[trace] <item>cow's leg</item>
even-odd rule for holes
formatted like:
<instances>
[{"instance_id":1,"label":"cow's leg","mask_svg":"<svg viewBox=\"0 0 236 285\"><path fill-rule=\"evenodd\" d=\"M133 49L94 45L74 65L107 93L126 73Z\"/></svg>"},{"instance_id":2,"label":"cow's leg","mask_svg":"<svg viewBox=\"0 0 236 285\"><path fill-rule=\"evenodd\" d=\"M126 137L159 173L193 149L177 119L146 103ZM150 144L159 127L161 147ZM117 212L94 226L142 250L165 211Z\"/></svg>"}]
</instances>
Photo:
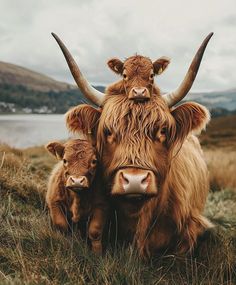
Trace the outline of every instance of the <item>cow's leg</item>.
<instances>
[{"instance_id":1,"label":"cow's leg","mask_svg":"<svg viewBox=\"0 0 236 285\"><path fill-rule=\"evenodd\" d=\"M53 225L57 228L64 232L68 231L68 223L66 218L65 213L63 209L63 205L59 202L54 202L49 205L50 214Z\"/></svg>"},{"instance_id":2,"label":"cow's leg","mask_svg":"<svg viewBox=\"0 0 236 285\"><path fill-rule=\"evenodd\" d=\"M177 252L178 254L182 254L188 252L188 251L192 251L197 242L197 238L201 235L208 229L213 227L213 224L206 218L199 214L200 215L195 215L190 217L186 223L184 230L180 235L181 237L179 242L177 246Z\"/></svg>"},{"instance_id":3,"label":"cow's leg","mask_svg":"<svg viewBox=\"0 0 236 285\"><path fill-rule=\"evenodd\" d=\"M141 257L145 259L150 258L150 256L157 254L163 251L168 251L170 248L171 244L171 240L174 232L173 225L167 221L166 220L165 225L161 219L157 224L153 224L152 226L152 230L144 235L141 240L138 236L136 241L138 250Z\"/></svg>"},{"instance_id":4,"label":"cow's leg","mask_svg":"<svg viewBox=\"0 0 236 285\"><path fill-rule=\"evenodd\" d=\"M91 242L92 251L97 254L102 254L102 242L103 230L105 226L106 222L106 215L107 217L106 211L100 208L95 208L97 209L94 209L93 213L89 226L89 231L88 229L89 234L89 238Z\"/></svg>"},{"instance_id":5,"label":"cow's leg","mask_svg":"<svg viewBox=\"0 0 236 285\"><path fill-rule=\"evenodd\" d=\"M73 194L73 199L72 204L70 208L70 210L72 213L72 220L74 223L78 223L80 218L79 209L80 204L80 200L77 194L75 194L74 196Z\"/></svg>"}]
</instances>

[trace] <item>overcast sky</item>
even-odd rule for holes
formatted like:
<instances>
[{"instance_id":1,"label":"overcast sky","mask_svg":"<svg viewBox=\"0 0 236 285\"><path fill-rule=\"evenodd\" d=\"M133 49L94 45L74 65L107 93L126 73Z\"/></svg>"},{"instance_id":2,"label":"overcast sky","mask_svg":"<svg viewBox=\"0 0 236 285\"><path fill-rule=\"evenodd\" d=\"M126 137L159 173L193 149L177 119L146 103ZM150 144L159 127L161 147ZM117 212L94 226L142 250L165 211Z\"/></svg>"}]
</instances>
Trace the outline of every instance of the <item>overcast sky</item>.
<instances>
[{"instance_id":1,"label":"overcast sky","mask_svg":"<svg viewBox=\"0 0 236 285\"><path fill-rule=\"evenodd\" d=\"M230 89L236 87L236 0L180 0L176 1L164 0L141 0L137 1L127 0L112 1L108 0L25 0L0 0L0 60L20 65L48 75L59 80L72 83L73 81L64 59L55 41L50 34L53 31L61 37L74 56L82 70L90 82L108 84L117 80L117 76L108 69L106 63L109 58L116 57L124 59L136 53L147 56L154 60L164 55L171 58L171 63L168 69L163 74L156 78L156 82L162 90L168 91L177 87L184 75L197 48L208 33L213 31L215 33L207 48L196 80L193 87L193 91Z\"/></svg>"}]
</instances>

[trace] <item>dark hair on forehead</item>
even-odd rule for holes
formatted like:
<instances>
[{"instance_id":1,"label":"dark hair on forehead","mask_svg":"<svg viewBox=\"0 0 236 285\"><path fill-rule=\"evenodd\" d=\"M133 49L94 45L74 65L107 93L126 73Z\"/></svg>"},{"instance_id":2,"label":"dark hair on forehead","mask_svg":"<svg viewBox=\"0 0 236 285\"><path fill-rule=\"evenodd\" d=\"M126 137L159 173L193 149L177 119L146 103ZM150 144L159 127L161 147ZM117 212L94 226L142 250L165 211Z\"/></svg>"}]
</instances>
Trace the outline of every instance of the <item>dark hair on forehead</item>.
<instances>
[{"instance_id":1,"label":"dark hair on forehead","mask_svg":"<svg viewBox=\"0 0 236 285\"><path fill-rule=\"evenodd\" d=\"M152 62L150 58L148 57L146 57L136 54L135 55L125 59L124 64L130 63L133 64L147 64L147 62L150 62L152 65Z\"/></svg>"}]
</instances>

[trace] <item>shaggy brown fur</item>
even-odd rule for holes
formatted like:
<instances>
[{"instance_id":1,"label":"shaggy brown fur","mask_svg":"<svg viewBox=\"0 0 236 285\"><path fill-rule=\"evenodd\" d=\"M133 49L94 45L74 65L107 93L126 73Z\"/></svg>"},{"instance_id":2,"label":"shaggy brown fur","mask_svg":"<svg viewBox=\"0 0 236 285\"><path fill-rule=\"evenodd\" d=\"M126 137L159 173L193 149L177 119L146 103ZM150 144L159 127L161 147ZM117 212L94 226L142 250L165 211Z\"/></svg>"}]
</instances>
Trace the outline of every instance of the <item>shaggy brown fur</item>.
<instances>
[{"instance_id":1,"label":"shaggy brown fur","mask_svg":"<svg viewBox=\"0 0 236 285\"><path fill-rule=\"evenodd\" d=\"M86 134L90 140L92 138L93 144L96 140L96 132L100 115L100 113L98 109L97 112L94 112L94 108L91 106L84 104L79 105L79 106L72 108L65 114L67 125L71 132L78 132L78 129L80 129L82 133ZM81 118L85 118L87 119L86 123L83 119L81 122Z\"/></svg>"},{"instance_id":2,"label":"shaggy brown fur","mask_svg":"<svg viewBox=\"0 0 236 285\"><path fill-rule=\"evenodd\" d=\"M46 197L46 201L49 209L52 222L56 227L63 231L68 231L71 219L74 224L83 221L87 221L92 214L92 216L89 228L89 235L92 245L93 251L100 253L102 250L102 246L101 242L103 229L106 221L106 211L107 206L99 185L96 182L94 183L97 160L96 159L96 151L88 141L76 139L78 140L70 140L64 144L57 142L51 142L46 147L49 152L61 160L55 167L50 177ZM71 177L75 179L81 177L84 179L83 185L77 188L71 183Z\"/></svg>"},{"instance_id":3,"label":"shaggy brown fur","mask_svg":"<svg viewBox=\"0 0 236 285\"><path fill-rule=\"evenodd\" d=\"M109 67L118 74L125 74L124 79L109 86L106 91L107 95L101 113L93 108L94 116L100 116L97 132L97 149L103 165L108 191L112 192L113 187L120 188L119 181L116 177L118 170L133 167L143 169L147 169L155 174L157 196L151 199L142 201L114 199L117 211L119 232L124 239L135 240L141 254L146 256L155 253L162 249L169 249L181 253L192 249L199 235L211 224L202 214L208 192L208 173L199 142L193 133L198 133L206 126L210 117L207 109L196 103L185 103L170 110L160 95L159 89L153 83L152 73L161 73L170 62L166 59L159 59L154 65L147 57L135 56L128 59L123 63L117 59L113 59L108 62ZM147 87L151 95L150 99L144 102L137 102L130 100L128 94L133 87ZM88 124L88 118L80 117L80 124ZM66 122L70 129L70 119ZM84 129L78 126L77 131Z\"/></svg>"},{"instance_id":4,"label":"shaggy brown fur","mask_svg":"<svg viewBox=\"0 0 236 285\"><path fill-rule=\"evenodd\" d=\"M159 90L157 86L154 85L154 75L156 74L160 75L167 67L170 61L167 57L163 57L157 60L153 64L149 58L138 55L136 55L127 59L124 63L118 59L112 59L108 61L108 65L114 72L123 76L123 80L111 85L107 88L106 93L111 95L130 94L133 87L143 87L147 88L150 94L159 94Z\"/></svg>"}]
</instances>

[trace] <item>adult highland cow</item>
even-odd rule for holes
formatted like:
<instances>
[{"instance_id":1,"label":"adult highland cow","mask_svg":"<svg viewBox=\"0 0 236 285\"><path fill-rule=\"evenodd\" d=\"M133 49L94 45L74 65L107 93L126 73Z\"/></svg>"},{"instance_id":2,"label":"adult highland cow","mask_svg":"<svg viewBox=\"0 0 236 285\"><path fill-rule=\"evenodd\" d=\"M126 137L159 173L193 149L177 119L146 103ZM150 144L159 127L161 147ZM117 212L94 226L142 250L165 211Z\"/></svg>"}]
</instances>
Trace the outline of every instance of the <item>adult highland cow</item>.
<instances>
[{"instance_id":1,"label":"adult highland cow","mask_svg":"<svg viewBox=\"0 0 236 285\"><path fill-rule=\"evenodd\" d=\"M194 81L206 46L213 33L211 33L203 42L196 54L183 81L176 91L161 96L159 89L154 83L154 76L163 72L169 63L169 58L163 57L153 62L149 58L137 55L129 58L123 62L116 58L108 61L108 66L116 73L122 76L121 80L109 86L104 94L94 89L83 76L68 50L57 36L53 34L63 52L73 76L84 96L102 109L96 109L88 105L79 105L67 113L67 123L70 130L93 134L97 142L97 149L102 162L107 189L114 199L117 213L119 235L125 239L134 240L141 255L149 255L164 249L168 249L181 253L191 250L196 242L198 236L204 232L211 224L202 214L208 191L208 173L199 142L193 133L199 133L208 123L210 116L206 108L196 103L190 102L175 106L179 102L186 96Z\"/></svg>"}]
</instances>

